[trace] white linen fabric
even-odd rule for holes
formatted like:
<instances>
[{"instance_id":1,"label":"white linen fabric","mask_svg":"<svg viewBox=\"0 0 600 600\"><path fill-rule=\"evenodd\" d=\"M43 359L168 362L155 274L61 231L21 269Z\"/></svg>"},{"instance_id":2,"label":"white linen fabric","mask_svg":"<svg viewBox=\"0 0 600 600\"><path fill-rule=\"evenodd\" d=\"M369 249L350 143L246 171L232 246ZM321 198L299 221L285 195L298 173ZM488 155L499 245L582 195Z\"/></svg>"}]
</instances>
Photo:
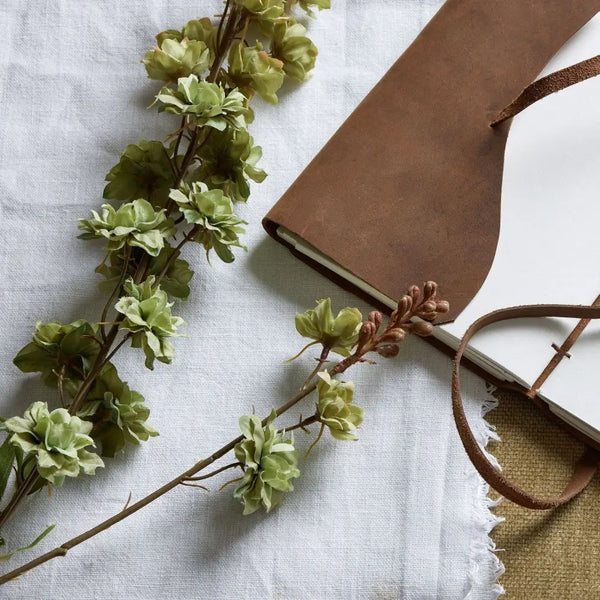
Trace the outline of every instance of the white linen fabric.
<instances>
[{"instance_id":1,"label":"white linen fabric","mask_svg":"<svg viewBox=\"0 0 600 600\"><path fill-rule=\"evenodd\" d=\"M488 533L495 521L488 511L486 489L468 461L453 426L450 403L451 361L418 339L408 341L397 359L356 367L349 376L357 383L356 401L366 412L358 443L339 442L326 435L302 467L302 475L282 507L271 513L244 517L230 490L216 491L229 475L208 482L213 493L182 487L107 532L0 589L0 597L19 599L117 598L122 599L187 598L345 599L362 598L434 599L495 599L501 590L493 583L501 567L490 549ZM263 232L261 218L442 4L439 0L370 0L336 1L309 26L320 53L314 77L303 86L287 85L276 108L255 100L256 119L250 130L264 151L262 166L270 175L237 210L249 223L245 239L249 252L237 251L235 264L207 263L200 248L186 248L185 255L196 271L191 298L173 309L186 320L188 337L176 340L177 357L171 366L158 364L152 373L144 369L141 351L124 349L115 361L123 378L146 396L159 437L110 461L94 476L67 481L63 487L31 497L3 532L8 550L28 542L52 522L58 526L36 549L13 559L2 571L53 547L121 510L130 493L135 501L239 434L237 419L253 409L262 416L294 394L313 365L310 353L290 365L282 363L304 344L293 325L294 314L312 307L316 299L331 296L334 307L366 306L300 262ZM159 31L220 11L220 2L155 1L53 2L7 0L0 5L0 221L3 227L0 254L0 378L3 390L0 415L20 414L34 400L58 401L36 376L22 376L10 360L29 340L35 321L97 319L103 302L93 269L102 260L102 244L77 240L76 220L101 204L103 179L127 144L144 139L162 139L177 126L173 117L146 110L159 84L148 80L139 61ZM469 416L483 444L490 434L481 413L489 399L481 381L465 373L465 399ZM301 411L308 415L315 400L309 399L280 423L291 425ZM295 436L302 450L310 443L301 431ZM377 197L377 173L369 184Z\"/></svg>"}]
</instances>

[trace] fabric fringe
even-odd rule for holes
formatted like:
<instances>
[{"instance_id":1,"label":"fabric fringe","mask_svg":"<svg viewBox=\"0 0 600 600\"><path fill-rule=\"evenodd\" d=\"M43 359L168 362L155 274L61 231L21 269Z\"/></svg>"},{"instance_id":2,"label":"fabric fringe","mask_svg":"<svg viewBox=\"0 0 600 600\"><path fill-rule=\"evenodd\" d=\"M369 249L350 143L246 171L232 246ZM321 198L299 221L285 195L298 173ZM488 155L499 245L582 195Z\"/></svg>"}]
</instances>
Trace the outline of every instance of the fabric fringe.
<instances>
[{"instance_id":1,"label":"fabric fringe","mask_svg":"<svg viewBox=\"0 0 600 600\"><path fill-rule=\"evenodd\" d=\"M476 528L482 534L473 539L469 560L470 568L469 576L470 590L464 600L478 600L481 596L481 590L492 590L492 598L497 599L506 592L497 579L504 573L504 566L496 554L499 550L490 536L492 530L505 519L497 516L491 511L503 499L493 500L488 496L490 489L488 485L474 468L471 475L477 491L474 497L473 513L475 516ZM488 395L481 408L481 419L476 432L479 443L485 448L490 440L500 440L494 426L485 419L486 414L498 406L498 400L492 396L494 386L487 386ZM496 458L486 452L492 462L498 466Z\"/></svg>"}]
</instances>

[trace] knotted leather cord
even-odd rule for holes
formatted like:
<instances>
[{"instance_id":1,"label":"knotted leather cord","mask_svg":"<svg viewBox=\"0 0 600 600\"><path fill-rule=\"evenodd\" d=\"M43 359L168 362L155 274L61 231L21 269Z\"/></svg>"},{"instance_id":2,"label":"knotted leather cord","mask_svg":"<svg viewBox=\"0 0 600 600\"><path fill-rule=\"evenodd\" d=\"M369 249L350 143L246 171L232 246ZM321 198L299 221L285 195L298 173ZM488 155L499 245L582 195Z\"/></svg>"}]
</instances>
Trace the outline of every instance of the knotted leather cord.
<instances>
[{"instance_id":1,"label":"knotted leather cord","mask_svg":"<svg viewBox=\"0 0 600 600\"><path fill-rule=\"evenodd\" d=\"M551 94L588 79L600 74L600 55L591 58L575 64L564 69L556 71L534 82L524 89L522 93L510 104L499 113L491 123L492 128L495 126L519 113L535 102Z\"/></svg>"},{"instance_id":2,"label":"knotted leather cord","mask_svg":"<svg viewBox=\"0 0 600 600\"><path fill-rule=\"evenodd\" d=\"M468 423L465 413L460 391L460 367L464 352L473 336L484 327L497 322L516 318L539 317L554 317L588 319L600 319L600 306L565 305L555 304L543 304L541 305L525 305L502 309L491 312L474 322L466 332L456 352L452 382L452 393L453 413L458 431L467 454L482 477L498 492L513 502L532 509L550 509L566 503L581 492L589 483L597 470L600 457L597 451L588 448L575 468L573 475L561 494L554 498L544 499L536 497L508 480L499 468L492 463L479 445Z\"/></svg>"}]
</instances>

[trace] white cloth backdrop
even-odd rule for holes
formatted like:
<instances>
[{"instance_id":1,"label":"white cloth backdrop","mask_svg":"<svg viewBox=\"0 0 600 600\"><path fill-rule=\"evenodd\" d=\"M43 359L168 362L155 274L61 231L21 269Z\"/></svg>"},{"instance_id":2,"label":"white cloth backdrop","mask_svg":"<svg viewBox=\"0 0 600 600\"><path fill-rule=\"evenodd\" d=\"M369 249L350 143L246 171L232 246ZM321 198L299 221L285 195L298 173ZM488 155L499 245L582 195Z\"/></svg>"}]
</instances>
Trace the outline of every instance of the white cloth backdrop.
<instances>
[{"instance_id":1,"label":"white cloth backdrop","mask_svg":"<svg viewBox=\"0 0 600 600\"><path fill-rule=\"evenodd\" d=\"M316 599L389 598L422 599L495 598L494 575L499 568L487 535L494 521L487 509L485 490L463 451L453 425L450 407L450 361L418 339L408 342L397 359L355 369L356 399L367 411L359 442L335 442L327 434L304 465L295 489L276 512L245 517L231 493L180 488L127 521L0 590L0 597L23 599L111 598L241 598ZM235 263L227 266L215 258L210 268L197 247L184 253L196 271L191 299L174 310L186 319L188 338L176 340L178 356L171 366L158 364L154 372L145 371L140 351L124 350L116 361L122 377L145 395L152 409L151 422L162 435L111 462L95 476L69 481L49 498L43 493L32 498L3 532L10 548L34 538L47 524L58 523L55 531L34 550L11 561L11 566L54 546L120 510L130 494L136 500L239 434L236 419L253 408L262 416L295 392L312 366L308 355L288 366L282 363L304 343L293 327L293 314L311 307L316 299L331 295L335 307L354 305L369 308L302 264L263 232L260 219L442 4L439 0L333 0L333 10L322 12L309 28L320 52L315 76L304 86L288 85L277 108L256 100L252 134L265 151L262 165L270 176L238 210L248 222L248 253L238 252ZM57 400L34 376L22 376L10 361L29 340L35 320L97 319L102 302L93 270L102 258L101 245L77 240L76 220L100 205L104 176L128 143L161 138L177 124L172 117L145 110L157 89L139 62L157 32L219 11L220 2L176 0L83 2L71 0L53 2L8 0L0 5L0 221L3 227L0 254L0 347L1 415L21 413L31 400ZM488 436L480 413L487 396L482 382L465 374L466 407L482 441ZM296 436L302 448L308 445L301 432ZM377 197L377 173L370 182ZM226 478L209 483L214 491Z\"/></svg>"}]
</instances>

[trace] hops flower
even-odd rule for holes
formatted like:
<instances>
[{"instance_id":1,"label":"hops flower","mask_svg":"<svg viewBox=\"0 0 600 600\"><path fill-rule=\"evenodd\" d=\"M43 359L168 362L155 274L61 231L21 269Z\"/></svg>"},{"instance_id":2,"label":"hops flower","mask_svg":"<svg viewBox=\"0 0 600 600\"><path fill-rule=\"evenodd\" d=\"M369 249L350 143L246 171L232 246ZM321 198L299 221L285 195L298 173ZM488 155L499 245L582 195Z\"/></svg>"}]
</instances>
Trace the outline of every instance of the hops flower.
<instances>
[{"instance_id":1,"label":"hops flower","mask_svg":"<svg viewBox=\"0 0 600 600\"><path fill-rule=\"evenodd\" d=\"M300 81L306 80L314 67L318 51L313 42L305 36L306 28L292 19L287 21L275 24L273 28L271 52L273 57L282 61L284 73Z\"/></svg>"},{"instance_id":2,"label":"hops flower","mask_svg":"<svg viewBox=\"0 0 600 600\"><path fill-rule=\"evenodd\" d=\"M272 104L277 104L277 98L276 93L282 85L284 76L283 63L279 60L270 56L263 48L259 41L255 46L247 47L241 42L233 45L229 54L229 67L228 74L231 80L249 97L255 92L264 100Z\"/></svg>"},{"instance_id":3,"label":"hops flower","mask_svg":"<svg viewBox=\"0 0 600 600\"><path fill-rule=\"evenodd\" d=\"M48 385L57 386L57 373L61 372L64 380L64 390L74 395L85 374L91 367L99 351L98 343L94 338L98 333L98 328L84 320L78 320L70 324L65 325L55 322L45 324L38 320L32 342L26 345L13 360L14 364L23 372L28 373L37 372L41 373L43 381Z\"/></svg>"},{"instance_id":4,"label":"hops flower","mask_svg":"<svg viewBox=\"0 0 600 600\"><path fill-rule=\"evenodd\" d=\"M172 317L171 312L172 303L168 302L167 294L158 286L154 287L155 277L151 276L142 283L137 286L130 277L124 284L124 288L128 295L121 298L115 306L116 310L125 316L119 328L136 334L143 333L133 337L132 343L133 347L142 347L146 356L145 367L153 369L154 358L164 363L170 363L174 355L174 347L167 338L172 337L180 337L176 330L185 322L179 317Z\"/></svg>"},{"instance_id":5,"label":"hops flower","mask_svg":"<svg viewBox=\"0 0 600 600\"><path fill-rule=\"evenodd\" d=\"M239 421L245 440L237 444L234 450L236 458L244 465L245 472L242 479L235 489L233 496L244 504L243 514L251 514L263 506L267 513L282 503L284 493L293 490L291 479L299 477L298 460L298 453L291 440L285 440L271 423L275 416L274 411L264 429L260 420L256 415L241 417Z\"/></svg>"},{"instance_id":6,"label":"hops flower","mask_svg":"<svg viewBox=\"0 0 600 600\"><path fill-rule=\"evenodd\" d=\"M329 298L317 301L317 307L295 317L296 330L303 336L315 340L331 350L343 356L348 356L358 340L362 319L362 315L358 309L347 307L341 310L334 319L331 309L331 300Z\"/></svg>"},{"instance_id":7,"label":"hops flower","mask_svg":"<svg viewBox=\"0 0 600 600\"><path fill-rule=\"evenodd\" d=\"M37 462L37 470L40 476L55 485L62 485L65 477L77 477L81 471L87 474L94 474L96 469L104 466L102 458L84 448L95 445L89 434L92 428L92 424L70 415L66 409L61 408L49 411L47 403L38 401L30 405L23 417L13 417L4 422L3 428L11 434L10 443L23 451L24 457L34 456Z\"/></svg>"},{"instance_id":8,"label":"hops flower","mask_svg":"<svg viewBox=\"0 0 600 600\"><path fill-rule=\"evenodd\" d=\"M178 40L175 36L177 32L170 32L171 36L162 35L159 44L152 50L147 52L142 62L146 69L149 78L173 82L179 78L193 74L199 76L207 70L211 61L210 51L204 41L192 41L185 38Z\"/></svg>"},{"instance_id":9,"label":"hops flower","mask_svg":"<svg viewBox=\"0 0 600 600\"><path fill-rule=\"evenodd\" d=\"M223 131L228 125L236 129L246 128L246 117L250 112L246 105L247 98L235 88L227 94L223 87L217 84L199 80L194 74L178 79L177 90L167 87L163 87L157 96L158 101L162 103L158 110L182 116L189 116L197 126L207 126Z\"/></svg>"},{"instance_id":10,"label":"hops flower","mask_svg":"<svg viewBox=\"0 0 600 600\"><path fill-rule=\"evenodd\" d=\"M248 181L250 179L256 182L261 182L266 178L266 173L256 165L262 155L261 147L253 146L253 139L246 130L233 130L229 128L222 132L215 131L208 140L198 151L197 155L201 162L200 166L194 171L192 177L205 183L211 188L219 188L234 202L239 201L244 202L248 199L250 192Z\"/></svg>"},{"instance_id":11,"label":"hops flower","mask_svg":"<svg viewBox=\"0 0 600 600\"><path fill-rule=\"evenodd\" d=\"M170 189L174 184L174 177L173 170L169 156L162 142L141 140L138 145L132 144L128 145L120 158L119 163L112 168L106 176L108 183L104 189L103 195L104 199L116 199L124 202L128 202L142 197L156 206L164 206Z\"/></svg>"},{"instance_id":12,"label":"hops flower","mask_svg":"<svg viewBox=\"0 0 600 600\"><path fill-rule=\"evenodd\" d=\"M88 239L104 237L108 240L107 250L112 251L119 250L126 245L140 247L152 256L158 256L164 245L164 239L174 234L176 230L172 221L166 217L164 209L156 212L150 203L143 199L139 199L123 205L116 209L108 204L102 205L102 214L92 211L93 219L79 219L80 223L79 228L88 232L78 236L82 239Z\"/></svg>"},{"instance_id":13,"label":"hops flower","mask_svg":"<svg viewBox=\"0 0 600 600\"><path fill-rule=\"evenodd\" d=\"M101 443L102 449L102 456L114 457L127 443L139 445L140 441L146 441L151 437L157 436L158 432L145 424L151 412L144 403L144 397L136 391L132 391L126 383L121 381L114 366L110 364L100 374L88 396L88 400L77 415L86 420L91 421L94 427L92 432L95 439Z\"/></svg>"},{"instance_id":14,"label":"hops flower","mask_svg":"<svg viewBox=\"0 0 600 600\"><path fill-rule=\"evenodd\" d=\"M166 241L164 247L158 256L150 259L148 266L148 275L158 276L162 273L161 287L168 295L186 301L190 293L189 283L195 273L190 268L188 262L180 258L173 259L173 254L177 251ZM99 288L107 293L111 293L120 279L123 269L124 257L118 252L112 252L107 260L97 271L107 279L99 284ZM138 267L135 263L129 263L128 274L132 277ZM166 266L167 272L163 272Z\"/></svg>"},{"instance_id":15,"label":"hops flower","mask_svg":"<svg viewBox=\"0 0 600 600\"><path fill-rule=\"evenodd\" d=\"M314 13L311 9L311 7L316 7L319 11L323 9L330 9L331 5L330 0L299 0L299 5L309 16L314 17Z\"/></svg>"},{"instance_id":16,"label":"hops flower","mask_svg":"<svg viewBox=\"0 0 600 600\"><path fill-rule=\"evenodd\" d=\"M243 248L237 235L245 231L240 225L247 223L234 215L232 201L219 189L210 190L203 182L193 182L191 186L184 185L181 190L172 190L170 197L179 207L188 223L202 226L195 240L204 246L208 255L209 250L213 248L221 260L228 263L234 261L234 255L229 247L235 246Z\"/></svg>"},{"instance_id":17,"label":"hops flower","mask_svg":"<svg viewBox=\"0 0 600 600\"><path fill-rule=\"evenodd\" d=\"M283 15L284 9L284 0L238 0L238 4L249 12L264 20L274 20L279 18Z\"/></svg>"},{"instance_id":18,"label":"hops flower","mask_svg":"<svg viewBox=\"0 0 600 600\"><path fill-rule=\"evenodd\" d=\"M318 373L320 380L317 385L318 394L317 411L319 421L328 427L331 434L335 439L344 440L357 440L357 438L349 432L358 428L362 423L364 413L363 409L353 404L354 384L350 382L341 382L330 377L329 372Z\"/></svg>"}]
</instances>

